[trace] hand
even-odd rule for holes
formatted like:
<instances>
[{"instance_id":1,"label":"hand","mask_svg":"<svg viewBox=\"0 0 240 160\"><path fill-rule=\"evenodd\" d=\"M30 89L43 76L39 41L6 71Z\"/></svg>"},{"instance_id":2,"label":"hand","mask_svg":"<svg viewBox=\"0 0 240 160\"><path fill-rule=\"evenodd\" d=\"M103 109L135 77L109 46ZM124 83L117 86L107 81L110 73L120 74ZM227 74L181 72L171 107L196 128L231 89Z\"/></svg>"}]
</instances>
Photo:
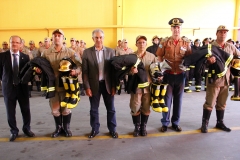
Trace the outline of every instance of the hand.
<instances>
[{"instance_id":1,"label":"hand","mask_svg":"<svg viewBox=\"0 0 240 160\"><path fill-rule=\"evenodd\" d=\"M35 71L37 74L41 74L42 72L40 68L36 67Z\"/></svg>"},{"instance_id":2,"label":"hand","mask_svg":"<svg viewBox=\"0 0 240 160\"><path fill-rule=\"evenodd\" d=\"M116 88L114 87L112 87L111 92L111 96L114 96L116 93Z\"/></svg>"},{"instance_id":3,"label":"hand","mask_svg":"<svg viewBox=\"0 0 240 160\"><path fill-rule=\"evenodd\" d=\"M163 80L163 76L159 77L157 77L158 81L162 81Z\"/></svg>"},{"instance_id":4,"label":"hand","mask_svg":"<svg viewBox=\"0 0 240 160\"><path fill-rule=\"evenodd\" d=\"M216 58L213 56L207 58L207 62L210 64L212 64L216 62Z\"/></svg>"},{"instance_id":5,"label":"hand","mask_svg":"<svg viewBox=\"0 0 240 160\"><path fill-rule=\"evenodd\" d=\"M132 67L131 70L131 71L133 74L138 73L138 71L136 67Z\"/></svg>"},{"instance_id":6,"label":"hand","mask_svg":"<svg viewBox=\"0 0 240 160\"><path fill-rule=\"evenodd\" d=\"M71 76L77 76L78 75L76 70L72 69L70 73Z\"/></svg>"},{"instance_id":7,"label":"hand","mask_svg":"<svg viewBox=\"0 0 240 160\"><path fill-rule=\"evenodd\" d=\"M89 88L85 90L87 91L86 92L87 96L92 97L92 92L90 88Z\"/></svg>"}]
</instances>

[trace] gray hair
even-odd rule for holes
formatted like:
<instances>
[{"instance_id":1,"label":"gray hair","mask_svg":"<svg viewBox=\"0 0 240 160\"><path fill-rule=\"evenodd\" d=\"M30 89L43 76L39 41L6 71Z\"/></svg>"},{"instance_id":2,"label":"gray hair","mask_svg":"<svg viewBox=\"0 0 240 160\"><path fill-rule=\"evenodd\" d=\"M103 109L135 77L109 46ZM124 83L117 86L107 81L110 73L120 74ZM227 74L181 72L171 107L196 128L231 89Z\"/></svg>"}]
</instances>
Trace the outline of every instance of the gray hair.
<instances>
[{"instance_id":1,"label":"gray hair","mask_svg":"<svg viewBox=\"0 0 240 160\"><path fill-rule=\"evenodd\" d=\"M11 42L12 38L15 37L19 38L20 39L20 43L22 43L23 39L21 39L21 37L17 35L14 35L10 37L9 42Z\"/></svg>"},{"instance_id":2,"label":"gray hair","mask_svg":"<svg viewBox=\"0 0 240 160\"><path fill-rule=\"evenodd\" d=\"M99 29L95 29L94 31L93 29L92 36L93 38L94 36L94 34L98 32L102 33L103 38L104 37L104 33L103 30Z\"/></svg>"}]
</instances>

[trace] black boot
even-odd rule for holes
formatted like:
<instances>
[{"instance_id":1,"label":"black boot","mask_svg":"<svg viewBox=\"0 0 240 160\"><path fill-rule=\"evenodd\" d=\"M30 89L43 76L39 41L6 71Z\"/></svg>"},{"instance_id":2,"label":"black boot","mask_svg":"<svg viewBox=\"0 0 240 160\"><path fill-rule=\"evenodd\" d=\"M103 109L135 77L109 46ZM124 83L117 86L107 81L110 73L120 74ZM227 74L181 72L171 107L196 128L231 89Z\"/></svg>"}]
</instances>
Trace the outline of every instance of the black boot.
<instances>
[{"instance_id":1,"label":"black boot","mask_svg":"<svg viewBox=\"0 0 240 160\"><path fill-rule=\"evenodd\" d=\"M224 114L224 110L216 110L217 120L216 128L220 129L224 131L230 132L232 130L229 128L227 128L223 122Z\"/></svg>"},{"instance_id":2,"label":"black boot","mask_svg":"<svg viewBox=\"0 0 240 160\"><path fill-rule=\"evenodd\" d=\"M28 85L29 97L30 99L31 95L32 85Z\"/></svg>"},{"instance_id":3,"label":"black boot","mask_svg":"<svg viewBox=\"0 0 240 160\"><path fill-rule=\"evenodd\" d=\"M36 81L36 83L37 91L40 92L41 90L41 82L40 81Z\"/></svg>"},{"instance_id":4,"label":"black boot","mask_svg":"<svg viewBox=\"0 0 240 160\"><path fill-rule=\"evenodd\" d=\"M205 109L203 109L202 123L201 130L202 133L207 133L208 131L208 125L210 116L212 111Z\"/></svg>"},{"instance_id":5,"label":"black boot","mask_svg":"<svg viewBox=\"0 0 240 160\"><path fill-rule=\"evenodd\" d=\"M72 132L70 130L70 126L71 116L72 114L71 113L65 116L63 116L63 127L65 134L66 137L71 137L72 136Z\"/></svg>"},{"instance_id":6,"label":"black boot","mask_svg":"<svg viewBox=\"0 0 240 160\"><path fill-rule=\"evenodd\" d=\"M147 135L146 126L148 119L149 115L147 115L141 114L141 124L140 128L141 136L146 136Z\"/></svg>"},{"instance_id":7,"label":"black boot","mask_svg":"<svg viewBox=\"0 0 240 160\"><path fill-rule=\"evenodd\" d=\"M55 115L54 117L56 128L56 129L51 135L52 138L54 138L59 136L62 130L62 116L61 115L57 117Z\"/></svg>"},{"instance_id":8,"label":"black boot","mask_svg":"<svg viewBox=\"0 0 240 160\"><path fill-rule=\"evenodd\" d=\"M140 114L136 116L132 116L133 123L135 127L133 134L134 137L138 137L140 133Z\"/></svg>"}]
</instances>

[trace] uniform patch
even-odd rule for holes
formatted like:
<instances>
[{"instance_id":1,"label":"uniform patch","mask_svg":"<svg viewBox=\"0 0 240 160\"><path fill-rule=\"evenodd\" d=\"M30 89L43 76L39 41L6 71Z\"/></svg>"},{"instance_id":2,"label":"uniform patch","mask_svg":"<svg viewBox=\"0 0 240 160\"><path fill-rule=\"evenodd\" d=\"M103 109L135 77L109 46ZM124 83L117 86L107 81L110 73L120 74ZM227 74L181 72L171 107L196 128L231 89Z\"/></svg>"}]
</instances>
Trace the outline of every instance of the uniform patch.
<instances>
[{"instance_id":1,"label":"uniform patch","mask_svg":"<svg viewBox=\"0 0 240 160\"><path fill-rule=\"evenodd\" d=\"M162 46L163 45L159 44L159 48L162 48Z\"/></svg>"}]
</instances>

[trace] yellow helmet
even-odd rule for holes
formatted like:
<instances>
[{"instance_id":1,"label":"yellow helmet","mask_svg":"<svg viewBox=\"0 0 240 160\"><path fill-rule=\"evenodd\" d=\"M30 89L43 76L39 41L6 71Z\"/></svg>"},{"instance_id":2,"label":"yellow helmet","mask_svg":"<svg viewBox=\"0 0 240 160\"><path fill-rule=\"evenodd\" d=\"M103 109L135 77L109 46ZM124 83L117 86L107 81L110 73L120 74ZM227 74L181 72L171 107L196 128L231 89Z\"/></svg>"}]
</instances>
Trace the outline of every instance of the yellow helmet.
<instances>
[{"instance_id":1,"label":"yellow helmet","mask_svg":"<svg viewBox=\"0 0 240 160\"><path fill-rule=\"evenodd\" d=\"M64 58L60 61L60 64L59 71L63 72L67 72L75 68L76 66L76 64L69 58L66 57Z\"/></svg>"},{"instance_id":2,"label":"yellow helmet","mask_svg":"<svg viewBox=\"0 0 240 160\"><path fill-rule=\"evenodd\" d=\"M240 59L233 59L232 62L232 67L235 69L240 70Z\"/></svg>"}]
</instances>

